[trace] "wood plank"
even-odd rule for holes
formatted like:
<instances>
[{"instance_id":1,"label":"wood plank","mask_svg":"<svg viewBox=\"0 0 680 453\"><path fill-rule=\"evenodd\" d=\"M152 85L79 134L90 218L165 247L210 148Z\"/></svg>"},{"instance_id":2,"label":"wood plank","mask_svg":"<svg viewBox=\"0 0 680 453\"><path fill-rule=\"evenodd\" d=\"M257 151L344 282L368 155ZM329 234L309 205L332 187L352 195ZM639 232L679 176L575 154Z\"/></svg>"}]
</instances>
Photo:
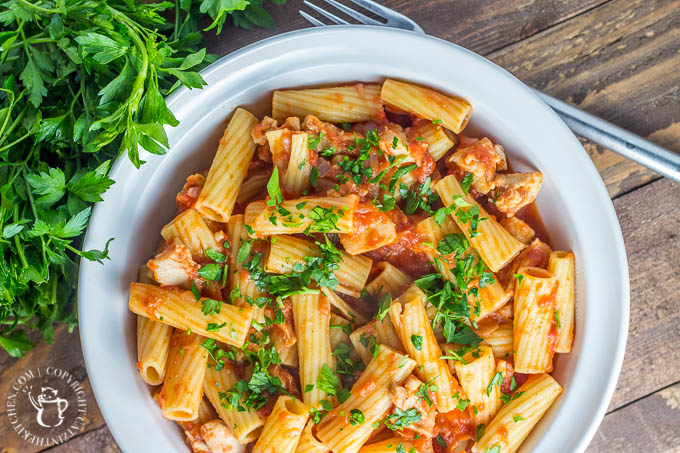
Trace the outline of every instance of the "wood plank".
<instances>
[{"instance_id":1,"label":"wood plank","mask_svg":"<svg viewBox=\"0 0 680 453\"><path fill-rule=\"evenodd\" d=\"M492 54L491 59L513 73L528 84L595 114L677 152L680 151L680 16L677 12L680 8L680 0L613 0L573 19ZM657 178L655 174L602 148L587 142L585 146L600 171L612 197L625 192Z\"/></svg>"},{"instance_id":2,"label":"wood plank","mask_svg":"<svg viewBox=\"0 0 680 453\"><path fill-rule=\"evenodd\" d=\"M2 453L34 453L45 449L45 445L39 446L22 439L12 428L8 420L8 409L4 399L10 394L11 387L18 378L28 371L48 367L55 367L68 372L79 381L83 388L87 405L87 410L83 417L85 421L80 432L84 432L104 427L105 423L97 406L84 365L79 335L77 331L69 334L65 325L59 325L55 330L55 341L50 345L36 337L31 339L39 344L21 360L8 358L7 354L0 354L0 393L3 399L0 403L0 429L1 449ZM16 398L28 398L25 394L21 392ZM70 400L71 410L75 410L75 402ZM81 451L79 448L69 451ZM26 420L24 415L21 420Z\"/></svg>"},{"instance_id":3,"label":"wood plank","mask_svg":"<svg viewBox=\"0 0 680 453\"><path fill-rule=\"evenodd\" d=\"M594 438L586 451L588 453L609 453L613 451L632 452L653 452L680 453L680 382L655 393L606 416Z\"/></svg>"},{"instance_id":4,"label":"wood plank","mask_svg":"<svg viewBox=\"0 0 680 453\"><path fill-rule=\"evenodd\" d=\"M664 178L614 200L625 241L630 271L631 303L629 335L622 373L609 409L613 410L678 381L680 376L680 282L678 275L680 259L680 215L677 210L680 205L680 185Z\"/></svg>"},{"instance_id":5,"label":"wood plank","mask_svg":"<svg viewBox=\"0 0 680 453\"><path fill-rule=\"evenodd\" d=\"M44 452L57 453L120 453L121 449L117 445L106 425L101 427L90 431L74 438L68 442L60 445L43 450ZM187 446L187 452L191 451Z\"/></svg>"},{"instance_id":6,"label":"wood plank","mask_svg":"<svg viewBox=\"0 0 680 453\"><path fill-rule=\"evenodd\" d=\"M454 2L447 0L433 0L425 2L416 2L409 0L381 0L380 3L410 17L420 25L428 34L454 42L478 53L485 54L526 38L555 24L560 23L608 0L510 0L499 2L480 2L476 0L461 0ZM212 52L224 55L245 45L283 32L312 26L297 13L301 9L311 13L313 9L303 6L302 0L288 0L284 7L266 6L278 24L277 30L257 30L249 31L226 28L220 36L209 35L209 48ZM327 7L323 0L312 3Z\"/></svg>"}]
</instances>

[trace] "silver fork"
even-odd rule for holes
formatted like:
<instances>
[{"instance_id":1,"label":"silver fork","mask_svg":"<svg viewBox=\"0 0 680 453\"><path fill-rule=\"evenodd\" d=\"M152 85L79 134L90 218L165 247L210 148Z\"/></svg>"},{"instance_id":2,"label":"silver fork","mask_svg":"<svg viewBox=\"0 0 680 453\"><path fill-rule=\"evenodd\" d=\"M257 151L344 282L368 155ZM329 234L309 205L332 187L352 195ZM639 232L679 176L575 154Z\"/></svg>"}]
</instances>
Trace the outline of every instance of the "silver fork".
<instances>
[{"instance_id":1,"label":"silver fork","mask_svg":"<svg viewBox=\"0 0 680 453\"><path fill-rule=\"evenodd\" d=\"M535 89L537 95L557 113L573 132L605 147L631 160L675 181L680 183L680 156L635 134ZM425 34L424 30L411 19L372 0L348 0L381 18L385 21L379 21L368 16L335 0L318 0L323 1L362 24L399 28ZM351 23L335 14L308 1L304 0L304 4L335 24L350 25ZM326 26L327 24L304 11L298 11L304 18L315 26Z\"/></svg>"}]
</instances>

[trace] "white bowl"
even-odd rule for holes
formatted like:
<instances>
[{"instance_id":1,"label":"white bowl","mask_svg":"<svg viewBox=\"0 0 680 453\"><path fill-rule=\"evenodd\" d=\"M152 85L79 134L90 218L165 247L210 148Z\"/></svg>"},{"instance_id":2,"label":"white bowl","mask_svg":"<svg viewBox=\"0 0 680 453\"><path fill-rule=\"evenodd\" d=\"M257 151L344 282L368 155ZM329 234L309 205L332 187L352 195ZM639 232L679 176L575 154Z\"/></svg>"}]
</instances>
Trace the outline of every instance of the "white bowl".
<instances>
[{"instance_id":1,"label":"white bowl","mask_svg":"<svg viewBox=\"0 0 680 453\"><path fill-rule=\"evenodd\" d=\"M208 168L230 113L237 106L249 106L258 116L270 112L271 93L274 89L355 81L374 81L388 76L422 84L466 98L475 108L469 129L485 133L504 146L515 170L539 169L544 175L544 183L537 201L555 248L574 251L576 258L576 338L571 354L557 357L554 375L565 391L526 441L521 451L548 453L583 451L594 434L610 401L623 359L629 317L629 287L626 255L619 224L602 180L580 143L553 111L512 75L476 54L440 39L394 29L362 26L338 26L296 31L264 40L223 58L201 72L208 85L202 90L180 90L167 101L181 125L167 129L171 150L164 158L143 152L146 163L137 171L124 156L117 161L111 173L116 183L94 210L83 248L101 248L109 237L115 237L106 265L83 262L79 271L79 311L81 339L89 377L100 408L116 440L124 452L188 452L176 424L163 419L136 367L135 317L128 310L128 287L136 278L138 267L152 255L160 238L160 228L171 219L175 210L174 198L188 174Z\"/></svg>"}]
</instances>

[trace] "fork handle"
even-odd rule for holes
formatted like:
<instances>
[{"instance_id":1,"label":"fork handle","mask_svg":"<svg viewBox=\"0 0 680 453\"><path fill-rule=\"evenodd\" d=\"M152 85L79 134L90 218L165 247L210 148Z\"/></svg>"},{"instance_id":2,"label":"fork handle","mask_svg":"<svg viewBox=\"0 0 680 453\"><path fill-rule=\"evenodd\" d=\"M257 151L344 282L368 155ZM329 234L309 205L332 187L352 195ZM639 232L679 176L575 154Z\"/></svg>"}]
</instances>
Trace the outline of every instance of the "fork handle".
<instances>
[{"instance_id":1,"label":"fork handle","mask_svg":"<svg viewBox=\"0 0 680 453\"><path fill-rule=\"evenodd\" d=\"M613 124L539 91L533 91L558 114L573 132L605 147L633 161L675 181L680 183L680 155L672 152L643 138Z\"/></svg>"}]
</instances>

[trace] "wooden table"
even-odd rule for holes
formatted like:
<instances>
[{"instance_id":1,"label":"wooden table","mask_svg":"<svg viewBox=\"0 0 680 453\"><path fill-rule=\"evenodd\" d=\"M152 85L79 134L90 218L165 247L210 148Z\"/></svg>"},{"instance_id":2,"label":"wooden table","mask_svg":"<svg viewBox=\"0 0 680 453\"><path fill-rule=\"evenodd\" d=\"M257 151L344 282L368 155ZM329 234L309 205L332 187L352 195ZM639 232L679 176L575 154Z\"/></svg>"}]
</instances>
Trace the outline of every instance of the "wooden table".
<instances>
[{"instance_id":1,"label":"wooden table","mask_svg":"<svg viewBox=\"0 0 680 453\"><path fill-rule=\"evenodd\" d=\"M680 0L448 0L385 0L381 2L415 19L427 33L459 44L489 58L527 83L680 153ZM680 452L680 230L680 186L583 139L583 145L598 168L612 198L624 234L630 267L631 293L630 331L622 373L606 416L587 452ZM15 360L0 352L0 453L28 453L42 450L19 439L6 424L4 401L10 385L26 368L59 365L84 383L89 401L89 412L83 432L66 443L50 449L55 452L120 452L109 432L91 394L77 332L70 334L59 326L53 346L42 344L21 360ZM220 37L210 37L209 50L222 55L267 36L308 26L297 13L302 1L290 0L285 7L270 7L279 26L275 31L264 30L250 31L226 29Z\"/></svg>"}]
</instances>

